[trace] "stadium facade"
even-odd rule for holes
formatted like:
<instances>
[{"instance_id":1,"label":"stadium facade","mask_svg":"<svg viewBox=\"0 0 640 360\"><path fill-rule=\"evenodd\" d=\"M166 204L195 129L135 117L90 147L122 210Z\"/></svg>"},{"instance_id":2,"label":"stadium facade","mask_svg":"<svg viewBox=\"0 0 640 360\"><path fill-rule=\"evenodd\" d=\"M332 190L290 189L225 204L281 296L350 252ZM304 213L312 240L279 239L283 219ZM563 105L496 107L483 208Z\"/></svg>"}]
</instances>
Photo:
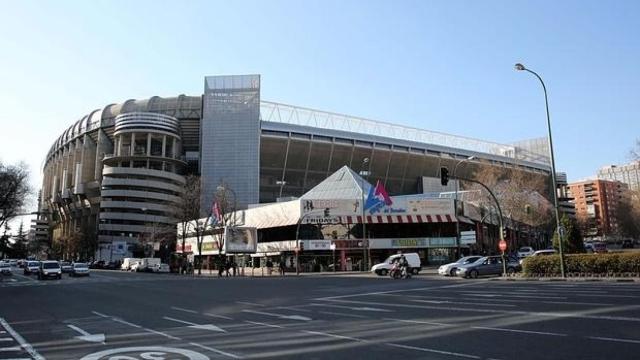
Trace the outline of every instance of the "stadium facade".
<instances>
[{"instance_id":1,"label":"stadium facade","mask_svg":"<svg viewBox=\"0 0 640 360\"><path fill-rule=\"evenodd\" d=\"M427 192L428 178L438 177L442 165L452 169L462 160L474 156L474 160L458 168L458 175L468 177L481 167L492 166L521 170L536 176L549 176L549 158L522 142L515 144L501 144L407 127L384 122L260 100L260 75L205 76L204 94L200 96L153 97L142 100L129 100L92 111L74 123L55 140L44 161L41 209L47 212L53 241L60 241L80 233L96 246L96 257L104 259L120 258L131 254L132 246L159 227L176 223L175 209L183 192L186 174L200 174L203 184L202 209L209 208L216 188L222 183L234 191L239 208L247 208L250 204L275 202L278 197L299 197L345 165L359 171L366 157L369 179L381 181L391 196Z\"/></svg>"}]
</instances>

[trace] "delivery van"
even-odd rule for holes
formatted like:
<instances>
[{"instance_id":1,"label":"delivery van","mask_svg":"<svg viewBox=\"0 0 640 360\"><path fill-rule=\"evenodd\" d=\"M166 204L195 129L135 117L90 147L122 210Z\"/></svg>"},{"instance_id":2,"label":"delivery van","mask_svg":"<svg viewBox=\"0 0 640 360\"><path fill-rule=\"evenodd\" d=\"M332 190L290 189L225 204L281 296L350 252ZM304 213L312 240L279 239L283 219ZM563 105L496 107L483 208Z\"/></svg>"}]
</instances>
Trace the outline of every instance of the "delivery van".
<instances>
[{"instance_id":1,"label":"delivery van","mask_svg":"<svg viewBox=\"0 0 640 360\"><path fill-rule=\"evenodd\" d=\"M408 262L408 272L414 275L417 275L421 269L421 261L419 255L416 253L406 253L402 254L396 254L389 256L384 262L374 265L370 271L380 276L386 276L389 272L393 265L394 261L399 259L403 254Z\"/></svg>"}]
</instances>

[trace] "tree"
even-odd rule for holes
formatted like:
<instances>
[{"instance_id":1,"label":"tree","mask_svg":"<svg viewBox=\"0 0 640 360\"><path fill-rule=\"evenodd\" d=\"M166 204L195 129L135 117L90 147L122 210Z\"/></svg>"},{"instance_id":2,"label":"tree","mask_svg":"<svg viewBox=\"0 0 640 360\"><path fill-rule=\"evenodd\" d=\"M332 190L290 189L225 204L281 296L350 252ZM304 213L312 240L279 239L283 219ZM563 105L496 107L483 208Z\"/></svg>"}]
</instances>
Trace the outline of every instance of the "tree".
<instances>
[{"instance_id":1,"label":"tree","mask_svg":"<svg viewBox=\"0 0 640 360\"><path fill-rule=\"evenodd\" d=\"M483 166L473 174L473 179L484 184L493 191L500 205L503 215L511 220L513 226L523 223L535 228L548 228L552 218L552 205L543 195L546 191L545 181L547 177L515 169L502 168L495 166ZM494 200L480 185L472 183L465 183L464 190L477 190L481 195L474 200L483 208L491 208L495 206Z\"/></svg>"},{"instance_id":2,"label":"tree","mask_svg":"<svg viewBox=\"0 0 640 360\"><path fill-rule=\"evenodd\" d=\"M636 141L634 148L631 150L630 151L630 156L632 159L633 160L640 160L640 139L639 137Z\"/></svg>"},{"instance_id":3,"label":"tree","mask_svg":"<svg viewBox=\"0 0 640 360\"><path fill-rule=\"evenodd\" d=\"M12 256L19 258L25 258L29 255L28 253L27 234L24 229L24 223L21 221L18 229L18 233L14 237L14 242L12 246Z\"/></svg>"},{"instance_id":4,"label":"tree","mask_svg":"<svg viewBox=\"0 0 640 360\"><path fill-rule=\"evenodd\" d=\"M637 239L640 238L640 192L632 190L625 191L623 196L620 200L616 214L616 218L618 225L618 231L620 236Z\"/></svg>"},{"instance_id":5,"label":"tree","mask_svg":"<svg viewBox=\"0 0 640 360\"><path fill-rule=\"evenodd\" d=\"M185 179L185 183L182 196L176 210L176 215L178 222L178 233L180 237L182 253L180 264L179 263L181 269L186 262L186 254L185 249L186 243L186 239L191 228L197 224L192 224L193 221L197 221L200 217L201 185L200 177L195 175L188 175ZM201 249L201 244L199 244L199 249Z\"/></svg>"},{"instance_id":6,"label":"tree","mask_svg":"<svg viewBox=\"0 0 640 360\"><path fill-rule=\"evenodd\" d=\"M226 183L222 183L217 188L214 197L213 219L215 225L223 231L218 231L218 254L221 255L224 248L225 236L223 229L227 226L235 226L237 221L236 214L237 202L235 193Z\"/></svg>"},{"instance_id":7,"label":"tree","mask_svg":"<svg viewBox=\"0 0 640 360\"><path fill-rule=\"evenodd\" d=\"M29 198L32 192L28 183L29 177L28 166L24 163L20 163L16 165L6 165L0 161L0 229L9 221L21 213Z\"/></svg>"},{"instance_id":8,"label":"tree","mask_svg":"<svg viewBox=\"0 0 640 360\"><path fill-rule=\"evenodd\" d=\"M563 214L560 220L561 225L564 229L563 245L563 249L564 253L585 253L583 238L578 225L576 221L571 219L565 214ZM553 238L553 246L558 252L559 246L559 239L557 231Z\"/></svg>"}]
</instances>

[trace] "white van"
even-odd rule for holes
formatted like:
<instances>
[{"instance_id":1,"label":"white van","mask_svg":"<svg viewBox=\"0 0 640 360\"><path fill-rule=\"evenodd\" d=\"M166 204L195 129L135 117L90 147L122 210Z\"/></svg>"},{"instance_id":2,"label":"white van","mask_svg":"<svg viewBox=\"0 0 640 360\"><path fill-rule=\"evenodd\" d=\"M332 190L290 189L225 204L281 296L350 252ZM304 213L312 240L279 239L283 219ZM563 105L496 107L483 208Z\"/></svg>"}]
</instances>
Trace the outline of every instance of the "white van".
<instances>
[{"instance_id":1,"label":"white van","mask_svg":"<svg viewBox=\"0 0 640 360\"><path fill-rule=\"evenodd\" d=\"M159 258L143 258L138 260L138 262L132 265L131 264L130 270L133 271L139 272L148 271L152 271L153 267L161 263L161 259Z\"/></svg>"},{"instance_id":2,"label":"white van","mask_svg":"<svg viewBox=\"0 0 640 360\"><path fill-rule=\"evenodd\" d=\"M370 271L380 276L384 276L387 275L392 267L393 261L400 258L403 255L404 255L409 265L408 271L413 275L417 275L421 269L421 261L419 255L416 253L406 253L404 254L397 254L389 256L384 262L374 265Z\"/></svg>"},{"instance_id":3,"label":"white van","mask_svg":"<svg viewBox=\"0 0 640 360\"><path fill-rule=\"evenodd\" d=\"M141 261L141 259L139 258L124 258L121 266L121 270L130 271L133 265Z\"/></svg>"}]
</instances>

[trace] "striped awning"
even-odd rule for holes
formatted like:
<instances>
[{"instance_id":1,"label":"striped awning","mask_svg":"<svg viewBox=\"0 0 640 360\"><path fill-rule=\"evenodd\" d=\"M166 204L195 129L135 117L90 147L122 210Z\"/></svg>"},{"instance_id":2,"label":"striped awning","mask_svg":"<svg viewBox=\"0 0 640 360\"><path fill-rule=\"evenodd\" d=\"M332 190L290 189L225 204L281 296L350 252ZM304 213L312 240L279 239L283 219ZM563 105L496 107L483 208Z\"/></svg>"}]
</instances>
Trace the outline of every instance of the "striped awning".
<instances>
[{"instance_id":1,"label":"striped awning","mask_svg":"<svg viewBox=\"0 0 640 360\"><path fill-rule=\"evenodd\" d=\"M456 222L455 217L451 214L440 214L436 215L372 215L366 216L366 223L376 224L377 223L447 223ZM342 223L353 224L358 223L362 223L362 216L341 216L340 219Z\"/></svg>"}]
</instances>

